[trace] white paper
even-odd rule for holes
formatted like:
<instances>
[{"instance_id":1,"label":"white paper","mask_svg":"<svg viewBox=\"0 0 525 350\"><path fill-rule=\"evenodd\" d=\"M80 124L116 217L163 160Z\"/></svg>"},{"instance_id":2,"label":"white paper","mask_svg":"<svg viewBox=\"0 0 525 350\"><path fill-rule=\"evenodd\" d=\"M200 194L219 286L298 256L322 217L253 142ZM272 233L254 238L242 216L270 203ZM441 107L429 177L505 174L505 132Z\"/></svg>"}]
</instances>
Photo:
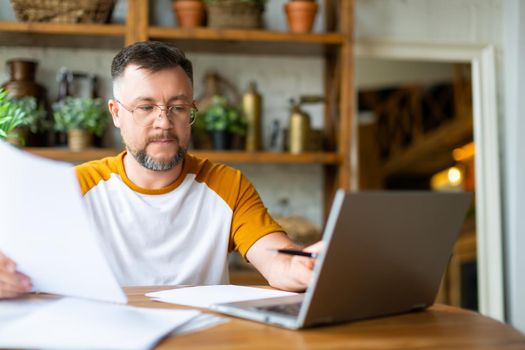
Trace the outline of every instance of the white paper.
<instances>
[{"instance_id":1,"label":"white paper","mask_svg":"<svg viewBox=\"0 0 525 350\"><path fill-rule=\"evenodd\" d=\"M268 298L296 295L297 293L251 287L232 285L211 285L209 286L201 286L173 289L147 293L146 295L154 300L163 302L190 306L194 307L207 308L215 304L254 300Z\"/></svg>"},{"instance_id":2,"label":"white paper","mask_svg":"<svg viewBox=\"0 0 525 350\"><path fill-rule=\"evenodd\" d=\"M44 306L56 301L55 299L36 299L24 299L4 300L0 300L0 329L5 326L18 319L20 319L28 315Z\"/></svg>"},{"instance_id":3,"label":"white paper","mask_svg":"<svg viewBox=\"0 0 525 350\"><path fill-rule=\"evenodd\" d=\"M165 335L200 314L197 310L165 310L146 308L140 308L117 304L105 303L73 298L64 298L40 309L0 329L0 347L5 348L73 349L150 349Z\"/></svg>"},{"instance_id":4,"label":"white paper","mask_svg":"<svg viewBox=\"0 0 525 350\"><path fill-rule=\"evenodd\" d=\"M170 334L175 335L179 335L199 331L213 327L217 325L229 322L227 318L217 316L209 314L200 314L176 329Z\"/></svg>"},{"instance_id":5,"label":"white paper","mask_svg":"<svg viewBox=\"0 0 525 350\"><path fill-rule=\"evenodd\" d=\"M30 277L35 291L89 298L106 301L125 303L127 299L114 276L97 242L96 232L92 228L81 200L80 188L71 165L30 155L0 141L0 221L2 225L0 232L0 250L15 261L19 270Z\"/></svg>"}]
</instances>

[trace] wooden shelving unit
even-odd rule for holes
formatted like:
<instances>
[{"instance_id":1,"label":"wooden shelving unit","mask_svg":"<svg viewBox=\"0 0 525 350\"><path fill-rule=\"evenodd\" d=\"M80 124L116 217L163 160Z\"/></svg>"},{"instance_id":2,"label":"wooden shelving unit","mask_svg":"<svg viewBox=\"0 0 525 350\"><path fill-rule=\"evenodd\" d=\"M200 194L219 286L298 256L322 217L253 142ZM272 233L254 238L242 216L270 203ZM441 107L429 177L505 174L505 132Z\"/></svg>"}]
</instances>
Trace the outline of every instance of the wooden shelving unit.
<instances>
[{"instance_id":1,"label":"wooden shelving unit","mask_svg":"<svg viewBox=\"0 0 525 350\"><path fill-rule=\"evenodd\" d=\"M79 152L71 152L68 148L50 147L26 147L24 150L34 155L51 159L74 163L80 163L103 158L117 155L122 150L110 148L92 148Z\"/></svg>"},{"instance_id":2,"label":"wooden shelving unit","mask_svg":"<svg viewBox=\"0 0 525 350\"><path fill-rule=\"evenodd\" d=\"M187 52L206 52L210 53L233 52L247 54L299 55L320 56L325 60L325 97L324 137L329 145L327 152L306 153L299 155L283 153L257 152L228 152L196 151L192 153L215 161L233 163L317 164L324 165L325 195L325 212L329 207L336 188L350 189L350 139L354 101L353 70L353 22L354 0L323 0L326 26L326 33L297 34L286 32L276 32L260 30L236 30L205 28L187 30L149 25L149 9L152 4L149 0L128 0L126 25L104 24L67 24L0 22L0 46L18 45L108 48L117 48L139 41L152 39L172 42ZM74 162L81 162L116 154L119 150L109 149L93 149L78 153L73 153L63 149L34 149L27 149L35 154L50 158Z\"/></svg>"},{"instance_id":3,"label":"wooden shelving unit","mask_svg":"<svg viewBox=\"0 0 525 350\"><path fill-rule=\"evenodd\" d=\"M340 163L341 159L335 152L331 153L325 152L310 152L299 154L282 153L272 152L255 152L233 151L191 150L188 152L200 158L204 158L214 162L235 163L257 163L262 164L266 163L281 164L327 164L336 165ZM88 161L116 155L123 150L108 148L93 148L78 152L74 152L70 151L66 148L25 148L25 150L35 155L51 159L76 163Z\"/></svg>"},{"instance_id":4,"label":"wooden shelving unit","mask_svg":"<svg viewBox=\"0 0 525 350\"><path fill-rule=\"evenodd\" d=\"M124 36L125 32L125 25L107 24L77 24L55 23L25 22L0 22L0 31L4 32L36 34L58 34L88 36L96 35L103 36Z\"/></svg>"},{"instance_id":5,"label":"wooden shelving unit","mask_svg":"<svg viewBox=\"0 0 525 350\"><path fill-rule=\"evenodd\" d=\"M335 152L331 153L325 152L308 152L300 154L281 153L269 152L254 152L232 151L226 151L222 152L214 151L195 150L189 152L199 157L208 159L212 161L230 163L258 163L262 164L266 163L279 164L319 164L338 165L340 162L340 157Z\"/></svg>"},{"instance_id":6,"label":"wooden shelving unit","mask_svg":"<svg viewBox=\"0 0 525 350\"><path fill-rule=\"evenodd\" d=\"M298 34L283 32L275 32L260 30L246 30L199 28L190 30L177 28L159 27L150 27L148 33L150 39L173 41L184 50L190 52L216 52L283 55L323 55L335 50L344 43L344 37L341 33Z\"/></svg>"},{"instance_id":7,"label":"wooden shelving unit","mask_svg":"<svg viewBox=\"0 0 525 350\"><path fill-rule=\"evenodd\" d=\"M0 45L3 46L15 45L20 46L48 46L67 47L116 48L121 47L124 43L126 31L126 25L106 24L76 24L54 23L11 22L0 22Z\"/></svg>"},{"instance_id":8,"label":"wooden shelving unit","mask_svg":"<svg viewBox=\"0 0 525 350\"><path fill-rule=\"evenodd\" d=\"M303 43L332 45L340 45L344 43L345 37L339 33L312 33L302 34L294 33L259 30L225 29L217 29L202 27L203 28L187 29L168 27L156 27L149 27L148 34L151 38L160 39L210 40L229 41L271 42Z\"/></svg>"}]
</instances>

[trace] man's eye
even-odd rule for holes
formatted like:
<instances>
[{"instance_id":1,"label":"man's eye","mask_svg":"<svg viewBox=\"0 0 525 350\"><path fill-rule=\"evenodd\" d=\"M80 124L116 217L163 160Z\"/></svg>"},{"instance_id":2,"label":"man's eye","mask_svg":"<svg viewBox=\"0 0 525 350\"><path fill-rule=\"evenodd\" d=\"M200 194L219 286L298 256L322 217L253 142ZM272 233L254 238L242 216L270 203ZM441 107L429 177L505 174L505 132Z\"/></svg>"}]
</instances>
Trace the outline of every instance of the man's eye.
<instances>
[{"instance_id":1,"label":"man's eye","mask_svg":"<svg viewBox=\"0 0 525 350\"><path fill-rule=\"evenodd\" d=\"M142 106L138 106L137 109L144 112L149 112L153 111L155 107L152 105L140 105Z\"/></svg>"},{"instance_id":2,"label":"man's eye","mask_svg":"<svg viewBox=\"0 0 525 350\"><path fill-rule=\"evenodd\" d=\"M187 113L188 111L188 107L183 105L172 105L174 106L170 106L170 110L175 113Z\"/></svg>"}]
</instances>

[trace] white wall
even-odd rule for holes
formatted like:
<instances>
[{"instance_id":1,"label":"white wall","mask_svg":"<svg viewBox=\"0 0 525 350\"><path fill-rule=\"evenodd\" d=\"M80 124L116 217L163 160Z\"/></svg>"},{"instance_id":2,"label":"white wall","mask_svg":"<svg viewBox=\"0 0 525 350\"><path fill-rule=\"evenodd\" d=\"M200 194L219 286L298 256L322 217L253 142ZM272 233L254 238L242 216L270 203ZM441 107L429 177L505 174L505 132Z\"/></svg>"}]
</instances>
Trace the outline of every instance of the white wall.
<instances>
[{"instance_id":1,"label":"white wall","mask_svg":"<svg viewBox=\"0 0 525 350\"><path fill-rule=\"evenodd\" d=\"M356 0L356 37L361 41L369 39L381 39L396 40L408 42L432 43L485 44L490 43L500 45L502 40L501 29L502 0L441 0L437 1L429 0Z\"/></svg>"},{"instance_id":2,"label":"white wall","mask_svg":"<svg viewBox=\"0 0 525 350\"><path fill-rule=\"evenodd\" d=\"M505 182L504 191L505 195L504 212L507 255L507 278L508 296L507 309L509 320L512 324L525 333L525 256L523 252L525 248L525 219L523 212L525 205L525 137L525 97L525 4L519 0L507 0L504 6L504 75L505 79L504 92L504 98L505 116L503 145L504 149L504 178Z\"/></svg>"},{"instance_id":3,"label":"white wall","mask_svg":"<svg viewBox=\"0 0 525 350\"><path fill-rule=\"evenodd\" d=\"M381 87L415 83L416 84L429 84L446 81L450 81L454 78L453 66L451 63L431 62L419 62L357 57L355 61L356 75L356 84L358 89L372 89Z\"/></svg>"}]
</instances>

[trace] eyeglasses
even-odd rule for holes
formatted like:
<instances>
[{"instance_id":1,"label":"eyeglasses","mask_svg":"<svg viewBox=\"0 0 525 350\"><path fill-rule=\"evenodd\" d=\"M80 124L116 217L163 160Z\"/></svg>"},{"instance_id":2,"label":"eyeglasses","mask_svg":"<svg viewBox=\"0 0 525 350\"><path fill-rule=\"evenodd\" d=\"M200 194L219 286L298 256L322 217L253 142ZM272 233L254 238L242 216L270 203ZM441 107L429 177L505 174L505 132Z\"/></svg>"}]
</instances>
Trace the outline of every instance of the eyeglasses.
<instances>
[{"instance_id":1,"label":"eyeglasses","mask_svg":"<svg viewBox=\"0 0 525 350\"><path fill-rule=\"evenodd\" d=\"M134 120L141 125L145 127L153 124L157 118L160 119L164 110L168 119L171 123L180 122L186 122L191 126L195 121L198 110L194 102L187 104L186 103L170 105L166 107L154 104L141 104L132 109L127 107L117 99L115 99L124 109L133 114Z\"/></svg>"}]
</instances>

